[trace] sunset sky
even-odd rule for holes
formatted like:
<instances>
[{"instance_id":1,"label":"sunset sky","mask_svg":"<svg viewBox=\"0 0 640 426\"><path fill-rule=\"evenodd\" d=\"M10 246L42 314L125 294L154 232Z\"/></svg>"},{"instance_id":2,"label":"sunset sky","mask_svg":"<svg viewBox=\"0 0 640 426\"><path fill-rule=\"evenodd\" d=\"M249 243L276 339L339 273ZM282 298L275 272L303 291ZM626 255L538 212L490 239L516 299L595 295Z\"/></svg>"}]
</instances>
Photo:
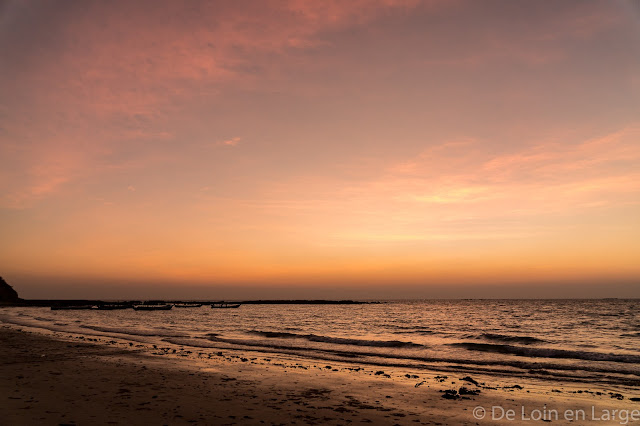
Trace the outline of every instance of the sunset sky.
<instances>
[{"instance_id":1,"label":"sunset sky","mask_svg":"<svg viewBox=\"0 0 640 426\"><path fill-rule=\"evenodd\" d=\"M499 296L640 297L640 3L619 1L417 1L407 0L309 1L153 1L6 1L0 3L0 274L24 297L236 297L466 297Z\"/></svg>"}]
</instances>

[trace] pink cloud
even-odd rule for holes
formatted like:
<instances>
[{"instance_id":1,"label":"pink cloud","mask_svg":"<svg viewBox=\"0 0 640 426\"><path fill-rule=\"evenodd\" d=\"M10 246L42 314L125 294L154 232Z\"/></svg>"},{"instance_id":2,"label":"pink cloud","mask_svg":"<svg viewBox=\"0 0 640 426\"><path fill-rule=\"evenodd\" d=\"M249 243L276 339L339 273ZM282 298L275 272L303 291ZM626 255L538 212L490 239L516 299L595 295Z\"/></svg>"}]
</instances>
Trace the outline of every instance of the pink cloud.
<instances>
[{"instance_id":1,"label":"pink cloud","mask_svg":"<svg viewBox=\"0 0 640 426\"><path fill-rule=\"evenodd\" d=\"M388 209L403 217L408 226L402 226L395 231L423 228L421 235L428 240L431 233L449 229L449 235L465 239L488 230L498 235L520 235L551 232L556 221L561 221L563 217L574 217L578 224L581 217L603 209L627 208L640 205L640 173L637 167L640 162L640 147L636 144L640 137L640 126L630 126L618 132L581 142L563 144L550 142L518 149L513 152L493 155L478 142L459 144L444 144L427 150L415 160L391 167L383 178L370 184L360 192L376 193L387 200ZM448 222L448 218L468 215L471 219L466 225ZM367 202L373 205L381 202L372 199Z\"/></svg>"},{"instance_id":2,"label":"pink cloud","mask_svg":"<svg viewBox=\"0 0 640 426\"><path fill-rule=\"evenodd\" d=\"M640 146L634 142L640 138L640 126L631 126L603 137L595 138L580 142L553 141L530 145L500 154L493 154L481 141L471 140L444 143L427 149L414 159L388 167L389 175L399 179L404 176L408 180L413 179L426 179L481 182L494 185L517 183L539 183L543 185L554 183L630 173L640 160Z\"/></svg>"},{"instance_id":3,"label":"pink cloud","mask_svg":"<svg viewBox=\"0 0 640 426\"><path fill-rule=\"evenodd\" d=\"M241 140L241 138L239 137L233 137L233 138L218 142L217 141L217 145L231 146L235 146L238 145Z\"/></svg>"},{"instance_id":4,"label":"pink cloud","mask_svg":"<svg viewBox=\"0 0 640 426\"><path fill-rule=\"evenodd\" d=\"M59 104L62 97L67 105L76 104L97 114L153 114L180 98L193 96L203 89L217 84L239 82L250 85L254 76L250 69L270 66L270 60L264 55L284 54L288 49L315 46L317 34L330 29L363 24L389 9L416 6L416 1L372 1L310 3L297 1L263 2L242 3L193 2L190 8L175 2L154 3L152 7L145 3L92 4L81 10L72 10L67 22L61 23L54 37L62 48L57 51L32 52L38 57L36 66L21 70L16 81L37 89L39 99L55 98ZM41 73L46 68L46 79Z\"/></svg>"},{"instance_id":5,"label":"pink cloud","mask_svg":"<svg viewBox=\"0 0 640 426\"><path fill-rule=\"evenodd\" d=\"M13 207L24 207L59 190L69 182L103 168L116 168L142 160L122 157L121 152L131 152L139 144L172 140L176 134L165 126L186 105L202 97L215 97L220 86L249 88L256 84L255 69L263 71L273 65L273 55L283 55L291 49L312 48L319 43L317 35L326 30L365 23L388 9L410 7L416 3L411 1L339 2L248 2L242 3L194 2L187 7L180 3L168 1L152 4L141 2L95 3L47 17L47 41L52 48L34 44L29 52L11 52L12 46L3 46L5 53L29 60L11 61L13 74L2 82L3 102L14 98L10 106L0 105L4 130L0 137L4 158L12 158L14 164L3 167L4 179L2 203ZM41 36L39 29L21 24L20 19L48 11L26 6L12 9L15 32ZM220 143L227 146L236 146L241 138L235 137Z\"/></svg>"},{"instance_id":6,"label":"pink cloud","mask_svg":"<svg viewBox=\"0 0 640 426\"><path fill-rule=\"evenodd\" d=\"M300 178L296 181L265 188L261 198L250 200L225 200L225 202L250 207L252 214L260 211L284 229L297 224L320 222L326 224L315 237L327 244L335 241L377 241L381 242L502 239L523 238L567 229L566 225L556 228L567 217L579 218L604 209L626 208L640 205L640 147L636 144L640 137L640 126L631 126L602 137L562 144L551 141L513 149L509 152L492 153L485 144L471 139L444 143L427 149L413 159L388 165L377 178L350 182L324 176Z\"/></svg>"}]
</instances>

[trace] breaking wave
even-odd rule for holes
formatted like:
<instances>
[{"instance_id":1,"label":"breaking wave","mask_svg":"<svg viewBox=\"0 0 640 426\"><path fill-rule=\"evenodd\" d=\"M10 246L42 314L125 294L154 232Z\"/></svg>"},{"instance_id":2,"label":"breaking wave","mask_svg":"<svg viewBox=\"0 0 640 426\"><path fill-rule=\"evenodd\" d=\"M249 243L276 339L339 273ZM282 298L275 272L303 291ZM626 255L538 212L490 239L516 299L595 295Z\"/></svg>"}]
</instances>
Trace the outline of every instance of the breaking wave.
<instances>
[{"instance_id":1,"label":"breaking wave","mask_svg":"<svg viewBox=\"0 0 640 426\"><path fill-rule=\"evenodd\" d=\"M188 335L184 333L174 332L170 332L154 329L149 330L126 328L108 327L100 326L96 326L82 325L79 327L97 331L109 333L114 333L138 336L147 336L170 337L188 337Z\"/></svg>"},{"instance_id":2,"label":"breaking wave","mask_svg":"<svg viewBox=\"0 0 640 426\"><path fill-rule=\"evenodd\" d=\"M424 345L412 342L408 342L395 340L385 340L381 341L377 340L373 340L346 338L334 337L311 334L300 334L285 332L277 332L252 330L248 333L268 338L295 339L301 339L314 342L344 345L393 348L422 348L426 346Z\"/></svg>"},{"instance_id":3,"label":"breaking wave","mask_svg":"<svg viewBox=\"0 0 640 426\"><path fill-rule=\"evenodd\" d=\"M480 335L480 338L493 341L510 342L520 343L525 344L533 344L546 342L544 340L529 336L516 336L499 334L489 333L484 333Z\"/></svg>"},{"instance_id":4,"label":"breaking wave","mask_svg":"<svg viewBox=\"0 0 640 426\"><path fill-rule=\"evenodd\" d=\"M565 350L561 349L543 348L536 348L507 345L477 343L464 342L460 343L452 343L448 345L462 347L472 351L476 351L506 354L535 358L551 358L576 359L594 361L604 361L626 363L640 363L640 356L634 355L605 353L584 351Z\"/></svg>"}]
</instances>

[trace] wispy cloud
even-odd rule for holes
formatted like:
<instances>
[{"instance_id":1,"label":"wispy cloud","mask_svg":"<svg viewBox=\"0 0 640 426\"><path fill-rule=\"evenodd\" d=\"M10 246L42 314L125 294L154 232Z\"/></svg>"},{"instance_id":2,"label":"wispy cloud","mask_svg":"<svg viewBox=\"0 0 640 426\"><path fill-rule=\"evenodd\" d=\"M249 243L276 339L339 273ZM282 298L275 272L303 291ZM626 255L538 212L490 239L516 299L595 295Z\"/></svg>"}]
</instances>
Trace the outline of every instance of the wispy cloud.
<instances>
[{"instance_id":1,"label":"wispy cloud","mask_svg":"<svg viewBox=\"0 0 640 426\"><path fill-rule=\"evenodd\" d=\"M3 23L2 31L11 31L15 37L0 37L1 62L8 64L0 90L3 94L0 105L0 149L3 181L0 185L0 203L3 207L23 208L64 188L66 184L106 167L116 168L122 163L142 162L169 147L177 138L173 119L196 98L217 99L220 87L253 88L258 74L264 74L292 49L314 48L322 31L363 24L391 9L414 7L415 1L389 1L323 2L317 5L293 0L273 3L258 1L242 3L194 2L189 7L169 1L158 4L121 2L110 4L94 4L79 8L69 5L63 13L48 7L7 5L13 19ZM233 137L216 144L232 147L240 143L240 137ZM42 48L49 42L58 49ZM44 27L30 25L33 19ZM97 16L102 24L95 26Z\"/></svg>"},{"instance_id":2,"label":"wispy cloud","mask_svg":"<svg viewBox=\"0 0 640 426\"><path fill-rule=\"evenodd\" d=\"M229 146L235 146L239 144L241 140L241 138L239 137L233 137L233 138L217 142L216 144L218 145Z\"/></svg>"},{"instance_id":3,"label":"wispy cloud","mask_svg":"<svg viewBox=\"0 0 640 426\"><path fill-rule=\"evenodd\" d=\"M633 183L639 173L636 167L640 162L640 126L631 126L608 135L580 142L557 141L537 144L500 154L493 154L479 141L450 142L427 149L416 158L399 164L390 166L386 178L379 184L391 186L399 194L405 194L404 198L422 202L452 203L482 201L492 198L544 198L557 200L584 196L589 191L591 196L607 196L594 193L604 191L611 195L640 190L640 181Z\"/></svg>"},{"instance_id":4,"label":"wispy cloud","mask_svg":"<svg viewBox=\"0 0 640 426\"><path fill-rule=\"evenodd\" d=\"M261 212L283 230L303 224L322 223L316 236L313 226L306 230L314 234L314 239L329 244L341 241L389 243L463 240L467 241L527 238L566 230L562 224L566 217L581 217L607 209L640 205L640 145L640 126L630 126L617 132L587 140L571 142L543 142L494 154L479 140L469 139L442 143L426 149L414 158L388 165L376 178L357 181L341 181L339 177L308 177L266 189L260 198L249 200L228 200L224 202L243 208L250 206L252 214Z\"/></svg>"}]
</instances>

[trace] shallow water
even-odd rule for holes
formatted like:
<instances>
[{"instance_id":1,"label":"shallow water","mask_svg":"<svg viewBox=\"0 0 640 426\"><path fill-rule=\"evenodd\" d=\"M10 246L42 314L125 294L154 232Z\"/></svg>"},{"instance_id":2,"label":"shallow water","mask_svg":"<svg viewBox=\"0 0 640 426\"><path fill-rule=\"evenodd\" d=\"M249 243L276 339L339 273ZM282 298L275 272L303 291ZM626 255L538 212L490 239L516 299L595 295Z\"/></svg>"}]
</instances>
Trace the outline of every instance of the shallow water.
<instances>
[{"instance_id":1,"label":"shallow water","mask_svg":"<svg viewBox=\"0 0 640 426\"><path fill-rule=\"evenodd\" d=\"M185 346L239 349L270 353L275 352L344 362L495 373L565 381L569 380L640 385L640 300L451 300L400 301L361 305L244 305L239 309L211 309L207 307L145 312L131 310L103 311L52 311L47 308L5 308L0 311L0 319L7 322L73 333L105 335L152 343L168 342Z\"/></svg>"}]
</instances>

